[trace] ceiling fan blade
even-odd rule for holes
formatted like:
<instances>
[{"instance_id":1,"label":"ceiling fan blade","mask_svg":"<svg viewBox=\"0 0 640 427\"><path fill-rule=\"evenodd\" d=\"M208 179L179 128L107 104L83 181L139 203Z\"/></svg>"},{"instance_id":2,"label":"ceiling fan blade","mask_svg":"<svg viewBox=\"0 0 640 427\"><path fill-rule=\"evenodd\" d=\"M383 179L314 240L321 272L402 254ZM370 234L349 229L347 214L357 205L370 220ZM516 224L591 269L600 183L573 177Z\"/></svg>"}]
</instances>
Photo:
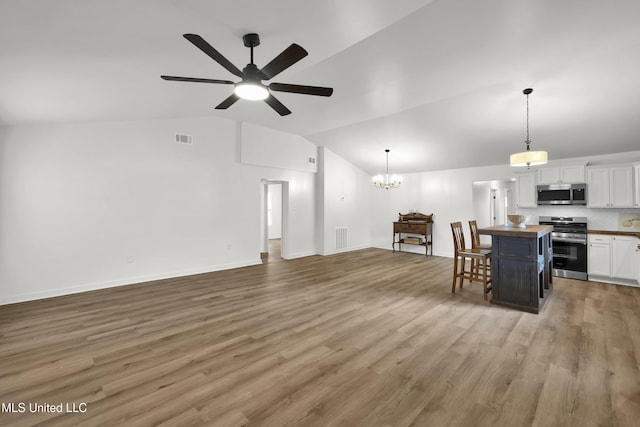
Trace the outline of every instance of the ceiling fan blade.
<instances>
[{"instance_id":1,"label":"ceiling fan blade","mask_svg":"<svg viewBox=\"0 0 640 427\"><path fill-rule=\"evenodd\" d=\"M269 89L274 91L296 93L301 94L321 96L325 96L327 97L331 96L333 92L333 88L313 86L278 83L274 83L269 84Z\"/></svg>"},{"instance_id":2,"label":"ceiling fan blade","mask_svg":"<svg viewBox=\"0 0 640 427\"><path fill-rule=\"evenodd\" d=\"M230 72L235 75L239 77L243 77L242 71L240 70L227 59L200 36L195 34L184 34L183 36L193 44L221 65Z\"/></svg>"},{"instance_id":3,"label":"ceiling fan blade","mask_svg":"<svg viewBox=\"0 0 640 427\"><path fill-rule=\"evenodd\" d=\"M234 82L226 80L207 79L201 78L182 77L172 76L161 75L162 79L170 81L193 82L207 83L222 84L234 84Z\"/></svg>"},{"instance_id":4,"label":"ceiling fan blade","mask_svg":"<svg viewBox=\"0 0 640 427\"><path fill-rule=\"evenodd\" d=\"M272 95L269 95L264 101L282 116L286 115L291 114L291 111Z\"/></svg>"},{"instance_id":5,"label":"ceiling fan blade","mask_svg":"<svg viewBox=\"0 0 640 427\"><path fill-rule=\"evenodd\" d=\"M231 95L214 108L217 109L227 109L237 101L241 98L240 97L234 93Z\"/></svg>"},{"instance_id":6,"label":"ceiling fan blade","mask_svg":"<svg viewBox=\"0 0 640 427\"><path fill-rule=\"evenodd\" d=\"M308 52L300 46L294 43L287 48L260 70L260 77L264 80L268 80L272 78L289 67L308 55Z\"/></svg>"}]
</instances>

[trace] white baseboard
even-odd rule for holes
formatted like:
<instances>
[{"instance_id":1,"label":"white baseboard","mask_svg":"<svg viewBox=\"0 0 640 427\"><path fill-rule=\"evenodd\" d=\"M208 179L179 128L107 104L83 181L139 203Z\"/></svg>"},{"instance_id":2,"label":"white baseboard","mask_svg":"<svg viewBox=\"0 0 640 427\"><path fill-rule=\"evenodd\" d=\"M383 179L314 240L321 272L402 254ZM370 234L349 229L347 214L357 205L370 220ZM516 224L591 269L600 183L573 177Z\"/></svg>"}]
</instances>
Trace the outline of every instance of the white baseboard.
<instances>
[{"instance_id":1,"label":"white baseboard","mask_svg":"<svg viewBox=\"0 0 640 427\"><path fill-rule=\"evenodd\" d=\"M343 248L345 249L339 249L327 251L323 252L321 255L326 256L335 254L351 252L353 251L371 248L373 246L369 245L362 245L362 246Z\"/></svg>"},{"instance_id":2,"label":"white baseboard","mask_svg":"<svg viewBox=\"0 0 640 427\"><path fill-rule=\"evenodd\" d=\"M0 305L10 304L54 297L109 288L135 284L158 280L180 277L211 272L244 267L254 265L262 264L261 259L253 259L240 262L231 263L208 266L192 269L182 270L149 275L126 277L111 281L93 283L76 286L72 286L53 289L48 289L44 291L11 295L8 296L4 295L0 298Z\"/></svg>"},{"instance_id":3,"label":"white baseboard","mask_svg":"<svg viewBox=\"0 0 640 427\"><path fill-rule=\"evenodd\" d=\"M449 253L444 253L434 252L433 255L434 256L449 258L453 258L453 255ZM414 250L410 251L404 251L406 250L400 251L404 253L418 254L425 255L424 249L420 248L423 249L419 252ZM382 249L383 249L391 251L394 250L389 246L375 245L371 247ZM396 252L400 252L397 249Z\"/></svg>"},{"instance_id":4,"label":"white baseboard","mask_svg":"<svg viewBox=\"0 0 640 427\"><path fill-rule=\"evenodd\" d=\"M603 283L620 285L636 287L640 287L639 282L634 280L628 279L622 279L603 276L592 275L588 275L588 281L599 282Z\"/></svg>"},{"instance_id":5,"label":"white baseboard","mask_svg":"<svg viewBox=\"0 0 640 427\"><path fill-rule=\"evenodd\" d=\"M301 252L292 254L288 254L287 258L283 258L286 259L293 259L306 257L311 256L318 255L317 253L312 251L307 251L309 252Z\"/></svg>"}]
</instances>

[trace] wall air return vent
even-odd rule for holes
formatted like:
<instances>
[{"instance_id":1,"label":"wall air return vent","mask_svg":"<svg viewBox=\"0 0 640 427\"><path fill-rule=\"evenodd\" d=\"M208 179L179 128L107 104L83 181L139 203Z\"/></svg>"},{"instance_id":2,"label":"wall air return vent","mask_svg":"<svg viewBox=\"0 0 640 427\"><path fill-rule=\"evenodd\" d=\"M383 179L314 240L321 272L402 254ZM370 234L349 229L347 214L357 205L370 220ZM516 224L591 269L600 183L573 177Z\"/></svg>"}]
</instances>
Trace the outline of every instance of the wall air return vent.
<instances>
[{"instance_id":1,"label":"wall air return vent","mask_svg":"<svg viewBox=\"0 0 640 427\"><path fill-rule=\"evenodd\" d=\"M193 144L193 136L189 135L176 133L175 136L175 142L181 144L185 144L189 145Z\"/></svg>"},{"instance_id":2,"label":"wall air return vent","mask_svg":"<svg viewBox=\"0 0 640 427\"><path fill-rule=\"evenodd\" d=\"M348 229L347 227L337 227L335 228L336 238L336 249L346 249L348 245L347 243Z\"/></svg>"}]
</instances>

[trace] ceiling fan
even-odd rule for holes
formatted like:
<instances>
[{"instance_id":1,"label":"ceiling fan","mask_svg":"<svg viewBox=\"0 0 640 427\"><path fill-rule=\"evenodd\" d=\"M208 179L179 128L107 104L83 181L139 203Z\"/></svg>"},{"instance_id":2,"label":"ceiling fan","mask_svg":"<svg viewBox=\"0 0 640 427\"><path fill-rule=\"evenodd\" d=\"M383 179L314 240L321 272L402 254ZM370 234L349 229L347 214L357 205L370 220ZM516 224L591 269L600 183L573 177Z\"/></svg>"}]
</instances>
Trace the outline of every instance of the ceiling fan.
<instances>
[{"instance_id":1,"label":"ceiling fan","mask_svg":"<svg viewBox=\"0 0 640 427\"><path fill-rule=\"evenodd\" d=\"M268 85L262 84L263 79L268 81L309 54L305 49L294 43L283 51L264 67L260 69L253 63L253 48L260 44L259 34L251 33L243 36L244 45L251 49L250 63L241 71L200 36L195 34L183 34L185 38L234 75L241 78L240 82L225 80L171 76L161 75L162 79L172 81L195 82L234 85L234 93L215 107L217 109L227 109L241 98L251 100L263 100L282 116L288 115L292 112L273 96L270 92L286 92L327 97L332 95L334 88L280 83L272 83Z\"/></svg>"}]
</instances>

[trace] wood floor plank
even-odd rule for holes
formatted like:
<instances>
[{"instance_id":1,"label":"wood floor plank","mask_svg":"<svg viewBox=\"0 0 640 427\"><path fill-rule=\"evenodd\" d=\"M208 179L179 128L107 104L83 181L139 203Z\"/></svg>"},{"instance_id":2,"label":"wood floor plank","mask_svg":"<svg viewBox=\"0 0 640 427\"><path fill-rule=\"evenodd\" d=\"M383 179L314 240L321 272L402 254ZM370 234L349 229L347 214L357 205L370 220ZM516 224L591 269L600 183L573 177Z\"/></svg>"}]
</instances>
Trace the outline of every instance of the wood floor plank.
<instances>
[{"instance_id":1,"label":"wood floor plank","mask_svg":"<svg viewBox=\"0 0 640 427\"><path fill-rule=\"evenodd\" d=\"M594 425L633 426L640 417L640 289L554 277L554 291L541 313L536 315L493 305L483 299L481 285L473 283L451 294L452 259L370 249L334 255L311 257L119 287L0 307L0 400L4 405L0 425L105 426L395 426L453 425L464 426ZM86 404L86 412L9 412L10 403Z\"/></svg>"}]
</instances>

